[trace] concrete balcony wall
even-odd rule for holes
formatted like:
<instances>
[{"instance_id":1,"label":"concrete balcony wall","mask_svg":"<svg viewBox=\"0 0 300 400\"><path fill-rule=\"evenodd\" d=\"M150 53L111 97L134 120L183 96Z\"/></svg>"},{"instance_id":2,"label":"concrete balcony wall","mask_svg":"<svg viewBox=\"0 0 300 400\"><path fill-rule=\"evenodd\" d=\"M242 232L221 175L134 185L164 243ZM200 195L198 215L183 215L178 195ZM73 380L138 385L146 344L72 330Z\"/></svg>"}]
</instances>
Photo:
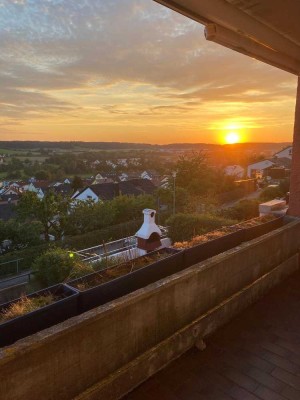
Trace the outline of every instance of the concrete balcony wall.
<instances>
[{"instance_id":1,"label":"concrete balcony wall","mask_svg":"<svg viewBox=\"0 0 300 400\"><path fill-rule=\"evenodd\" d=\"M88 312L49 329L34 335L0 351L0 400L32 400L99 399L117 399L176 357L195 344L201 344L201 338L231 319L274 285L298 268L298 250L300 246L300 220L293 221L279 229L196 265L122 298Z\"/></svg>"}]
</instances>

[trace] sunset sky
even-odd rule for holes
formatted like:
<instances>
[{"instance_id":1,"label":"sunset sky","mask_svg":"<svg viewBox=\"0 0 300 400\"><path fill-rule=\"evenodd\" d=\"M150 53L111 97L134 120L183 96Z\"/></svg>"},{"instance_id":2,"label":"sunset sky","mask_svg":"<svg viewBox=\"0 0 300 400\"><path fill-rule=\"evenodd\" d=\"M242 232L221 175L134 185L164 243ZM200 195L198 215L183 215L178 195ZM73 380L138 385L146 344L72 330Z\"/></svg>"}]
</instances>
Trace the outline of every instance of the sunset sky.
<instances>
[{"instance_id":1,"label":"sunset sky","mask_svg":"<svg viewBox=\"0 0 300 400\"><path fill-rule=\"evenodd\" d=\"M188 142L222 142L225 134L238 131L243 141L291 141L292 135L296 85L296 77L205 40L202 26L150 0L0 0L0 140L60 140L113 141L159 143Z\"/></svg>"}]
</instances>

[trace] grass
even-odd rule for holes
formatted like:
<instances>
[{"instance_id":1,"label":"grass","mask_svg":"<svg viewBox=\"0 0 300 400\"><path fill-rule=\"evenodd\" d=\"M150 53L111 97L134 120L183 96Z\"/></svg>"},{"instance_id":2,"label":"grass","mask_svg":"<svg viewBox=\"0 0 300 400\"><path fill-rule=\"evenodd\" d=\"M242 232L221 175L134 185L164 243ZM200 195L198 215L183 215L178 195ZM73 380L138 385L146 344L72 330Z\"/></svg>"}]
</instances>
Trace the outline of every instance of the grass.
<instances>
[{"instance_id":1,"label":"grass","mask_svg":"<svg viewBox=\"0 0 300 400\"><path fill-rule=\"evenodd\" d=\"M235 225L220 228L220 229L199 235L196 236L191 239L192 240L179 242L174 243L173 247L177 249L182 249L191 247L212 240L219 238L223 236L237 231L241 229L250 228L270 221L276 218L275 216L271 215L267 215L265 216L251 219L240 223Z\"/></svg>"},{"instance_id":2,"label":"grass","mask_svg":"<svg viewBox=\"0 0 300 400\"><path fill-rule=\"evenodd\" d=\"M7 149L2 149L1 147L0 152L0 154L4 155L3 154L11 155L20 153L21 152L17 150Z\"/></svg>"},{"instance_id":3,"label":"grass","mask_svg":"<svg viewBox=\"0 0 300 400\"><path fill-rule=\"evenodd\" d=\"M126 275L146 266L156 261L160 260L169 256L169 253L162 251L157 252L157 253L141 257L112 266L100 271L88 280L83 279L74 286L80 290L85 290L92 287L99 285L103 283L108 282L119 277Z\"/></svg>"},{"instance_id":4,"label":"grass","mask_svg":"<svg viewBox=\"0 0 300 400\"><path fill-rule=\"evenodd\" d=\"M25 295L23 296L17 301L13 303L7 308L0 312L0 323L2 323L26 314L48 305L53 303L56 299L54 295L50 293L44 295L30 298Z\"/></svg>"}]
</instances>

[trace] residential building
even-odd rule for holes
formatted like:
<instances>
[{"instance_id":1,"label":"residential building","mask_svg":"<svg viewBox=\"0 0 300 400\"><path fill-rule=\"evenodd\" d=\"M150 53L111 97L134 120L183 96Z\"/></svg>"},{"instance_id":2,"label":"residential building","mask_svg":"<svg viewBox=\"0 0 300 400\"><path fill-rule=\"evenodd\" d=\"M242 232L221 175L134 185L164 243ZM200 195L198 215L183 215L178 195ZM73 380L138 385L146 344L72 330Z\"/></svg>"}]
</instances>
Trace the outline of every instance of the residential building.
<instances>
[{"instance_id":1,"label":"residential building","mask_svg":"<svg viewBox=\"0 0 300 400\"><path fill-rule=\"evenodd\" d=\"M289 146L274 154L274 158L278 158L279 159L283 158L287 158L291 160L292 160L292 158L293 146Z\"/></svg>"},{"instance_id":2,"label":"residential building","mask_svg":"<svg viewBox=\"0 0 300 400\"><path fill-rule=\"evenodd\" d=\"M247 170L247 176L250 178L261 178L266 175L266 171L270 168L275 165L275 163L269 160L264 160L262 161L261 161L248 165Z\"/></svg>"},{"instance_id":3,"label":"residential building","mask_svg":"<svg viewBox=\"0 0 300 400\"><path fill-rule=\"evenodd\" d=\"M72 199L76 201L89 201L91 200L95 202L102 201L111 200L117 196L122 195L137 196L143 194L153 194L155 187L152 182L146 179L132 179L132 180L116 183L107 183L93 184L73 194Z\"/></svg>"}]
</instances>

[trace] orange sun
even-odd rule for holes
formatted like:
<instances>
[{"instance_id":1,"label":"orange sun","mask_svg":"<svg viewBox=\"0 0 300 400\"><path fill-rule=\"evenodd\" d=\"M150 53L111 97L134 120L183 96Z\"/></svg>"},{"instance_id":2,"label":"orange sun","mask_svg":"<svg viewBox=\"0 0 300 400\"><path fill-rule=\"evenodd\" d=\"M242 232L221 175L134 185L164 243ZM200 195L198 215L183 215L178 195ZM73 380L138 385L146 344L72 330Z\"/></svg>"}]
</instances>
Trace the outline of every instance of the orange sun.
<instances>
[{"instance_id":1,"label":"orange sun","mask_svg":"<svg viewBox=\"0 0 300 400\"><path fill-rule=\"evenodd\" d=\"M240 137L238 133L236 132L231 132L227 134L226 134L225 138L225 142L228 144L234 144L239 142L240 141Z\"/></svg>"}]
</instances>

